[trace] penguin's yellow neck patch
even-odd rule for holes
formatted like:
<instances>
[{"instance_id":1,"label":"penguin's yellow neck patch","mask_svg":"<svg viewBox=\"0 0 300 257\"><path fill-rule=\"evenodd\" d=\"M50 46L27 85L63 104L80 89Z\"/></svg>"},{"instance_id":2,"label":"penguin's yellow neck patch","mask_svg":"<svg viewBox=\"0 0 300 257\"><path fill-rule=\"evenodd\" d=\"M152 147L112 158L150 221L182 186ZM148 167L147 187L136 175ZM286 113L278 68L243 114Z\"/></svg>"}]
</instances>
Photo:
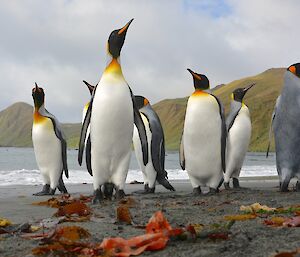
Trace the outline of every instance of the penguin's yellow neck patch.
<instances>
[{"instance_id":1,"label":"penguin's yellow neck patch","mask_svg":"<svg viewBox=\"0 0 300 257\"><path fill-rule=\"evenodd\" d=\"M84 107L84 109L86 112L90 104L90 102L88 102Z\"/></svg>"},{"instance_id":2,"label":"penguin's yellow neck patch","mask_svg":"<svg viewBox=\"0 0 300 257\"><path fill-rule=\"evenodd\" d=\"M201 90L195 90L193 94L190 96L195 97L200 97L210 95L208 93Z\"/></svg>"},{"instance_id":3,"label":"penguin's yellow neck patch","mask_svg":"<svg viewBox=\"0 0 300 257\"><path fill-rule=\"evenodd\" d=\"M38 124L40 124L46 121L47 119L47 118L41 115L38 111L39 110L35 110L33 116L33 123L37 125Z\"/></svg>"},{"instance_id":4,"label":"penguin's yellow neck patch","mask_svg":"<svg viewBox=\"0 0 300 257\"><path fill-rule=\"evenodd\" d=\"M120 65L117 59L113 58L109 64L106 68L104 72L104 74L111 74L113 73L114 75L121 76L123 77L122 70Z\"/></svg>"}]
</instances>

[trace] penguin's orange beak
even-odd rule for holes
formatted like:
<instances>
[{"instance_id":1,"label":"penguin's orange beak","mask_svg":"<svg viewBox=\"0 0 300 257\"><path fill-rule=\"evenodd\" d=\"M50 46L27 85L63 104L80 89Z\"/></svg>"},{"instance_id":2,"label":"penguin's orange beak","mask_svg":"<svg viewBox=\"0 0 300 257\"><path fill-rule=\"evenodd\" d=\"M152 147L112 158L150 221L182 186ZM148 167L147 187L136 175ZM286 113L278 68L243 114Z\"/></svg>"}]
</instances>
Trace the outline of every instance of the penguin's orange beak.
<instances>
[{"instance_id":1,"label":"penguin's orange beak","mask_svg":"<svg viewBox=\"0 0 300 257\"><path fill-rule=\"evenodd\" d=\"M192 74L192 76L199 80L201 80L201 77L190 69L186 69Z\"/></svg>"},{"instance_id":2,"label":"penguin's orange beak","mask_svg":"<svg viewBox=\"0 0 300 257\"><path fill-rule=\"evenodd\" d=\"M36 82L35 83L35 89L34 87L33 92L37 92L35 91L40 92L41 92L41 91Z\"/></svg>"},{"instance_id":3,"label":"penguin's orange beak","mask_svg":"<svg viewBox=\"0 0 300 257\"><path fill-rule=\"evenodd\" d=\"M254 84L251 84L243 89L243 90L245 93L255 85L256 85L256 83L252 83Z\"/></svg>"},{"instance_id":4,"label":"penguin's orange beak","mask_svg":"<svg viewBox=\"0 0 300 257\"><path fill-rule=\"evenodd\" d=\"M120 35L127 31L127 30L134 19L131 19L125 26L118 31L118 35Z\"/></svg>"},{"instance_id":5,"label":"penguin's orange beak","mask_svg":"<svg viewBox=\"0 0 300 257\"><path fill-rule=\"evenodd\" d=\"M291 66L287 69L294 74L296 74L296 68L293 64L293 66Z\"/></svg>"}]
</instances>

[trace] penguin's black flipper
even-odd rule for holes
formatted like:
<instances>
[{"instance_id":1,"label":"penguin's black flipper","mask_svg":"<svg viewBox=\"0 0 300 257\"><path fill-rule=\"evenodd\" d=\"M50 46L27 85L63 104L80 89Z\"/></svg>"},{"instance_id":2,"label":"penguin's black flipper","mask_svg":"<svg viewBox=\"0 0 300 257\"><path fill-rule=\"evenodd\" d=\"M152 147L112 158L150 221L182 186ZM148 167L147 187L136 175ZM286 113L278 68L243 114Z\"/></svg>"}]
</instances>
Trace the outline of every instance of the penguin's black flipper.
<instances>
[{"instance_id":1,"label":"penguin's black flipper","mask_svg":"<svg viewBox=\"0 0 300 257\"><path fill-rule=\"evenodd\" d=\"M185 160L184 149L183 134L184 133L182 133L180 145L179 155L179 159L180 165L183 170L185 170Z\"/></svg>"},{"instance_id":2,"label":"penguin's black flipper","mask_svg":"<svg viewBox=\"0 0 300 257\"><path fill-rule=\"evenodd\" d=\"M167 179L167 173L165 169L165 147L164 134L162 126L159 117L149 104L140 109L140 112L147 118L152 136L151 143L151 154L153 166L157 173L157 177L156 180L168 190L175 191L173 187Z\"/></svg>"},{"instance_id":3,"label":"penguin's black flipper","mask_svg":"<svg viewBox=\"0 0 300 257\"><path fill-rule=\"evenodd\" d=\"M154 111L150 105L146 105L140 109L140 112L147 118L152 136L151 143L151 150L152 162L155 170L163 175L165 174L165 149L164 134L162 126L159 118L155 111Z\"/></svg>"},{"instance_id":4,"label":"penguin's black flipper","mask_svg":"<svg viewBox=\"0 0 300 257\"><path fill-rule=\"evenodd\" d=\"M272 130L274 120L276 115L276 111L279 103L280 101L280 95L279 95L276 101L274 109L272 114L270 126L269 131L269 140L267 149L266 154L266 158L268 158L269 154L270 147L272 138L272 134L273 128Z\"/></svg>"},{"instance_id":5,"label":"penguin's black flipper","mask_svg":"<svg viewBox=\"0 0 300 257\"><path fill-rule=\"evenodd\" d=\"M137 107L136 106L135 99L130 87L129 88L129 84L128 87L130 91L133 104L134 118L134 124L136 125L139 135L141 142L142 149L143 155L143 162L145 166L147 165L149 156L148 155L148 143L147 139L146 130L140 113Z\"/></svg>"},{"instance_id":6,"label":"penguin's black flipper","mask_svg":"<svg viewBox=\"0 0 300 257\"><path fill-rule=\"evenodd\" d=\"M63 132L61 128L61 126L59 122L54 115L53 115L45 109L45 113L41 113L42 115L51 119L54 129L56 136L61 142L62 152L63 171L65 172L65 176L68 178L69 178L67 162L67 145L65 137Z\"/></svg>"},{"instance_id":7,"label":"penguin's black flipper","mask_svg":"<svg viewBox=\"0 0 300 257\"><path fill-rule=\"evenodd\" d=\"M59 180L58 186L57 187L60 192L66 194L68 194L68 192L63 181L62 175Z\"/></svg>"},{"instance_id":8,"label":"penguin's black flipper","mask_svg":"<svg viewBox=\"0 0 300 257\"><path fill-rule=\"evenodd\" d=\"M83 81L84 83L88 88L89 89L91 96L95 88L95 86L91 85L91 84L84 80Z\"/></svg>"},{"instance_id":9,"label":"penguin's black flipper","mask_svg":"<svg viewBox=\"0 0 300 257\"><path fill-rule=\"evenodd\" d=\"M92 94L91 100L85 116L83 124L81 130L79 145L78 156L78 162L81 167L82 164L83 154L84 150L86 137L87 135L87 131L90 123L92 107L94 97L97 87L98 86L96 86Z\"/></svg>"},{"instance_id":10,"label":"penguin's black flipper","mask_svg":"<svg viewBox=\"0 0 300 257\"><path fill-rule=\"evenodd\" d=\"M230 110L230 112L226 119L226 123L227 131L228 133L229 131L233 125L236 118L239 113L240 110L242 106L242 103L237 101L231 101Z\"/></svg>"},{"instance_id":11,"label":"penguin's black flipper","mask_svg":"<svg viewBox=\"0 0 300 257\"><path fill-rule=\"evenodd\" d=\"M89 135L87 140L85 154L86 152L86 163L87 169L90 175L93 176L91 165L91 144L90 135Z\"/></svg>"},{"instance_id":12,"label":"penguin's black flipper","mask_svg":"<svg viewBox=\"0 0 300 257\"><path fill-rule=\"evenodd\" d=\"M224 109L220 101L216 96L211 93L209 94L214 97L218 103L219 107L219 109L221 120L221 159L223 172L225 173L226 169L226 148L227 132L225 118Z\"/></svg>"},{"instance_id":13,"label":"penguin's black flipper","mask_svg":"<svg viewBox=\"0 0 300 257\"><path fill-rule=\"evenodd\" d=\"M173 187L167 179L166 176L167 176L167 172L165 171L163 172L158 172L157 175L156 179L158 183L165 187L167 189L171 191L175 191L174 187Z\"/></svg>"}]
</instances>

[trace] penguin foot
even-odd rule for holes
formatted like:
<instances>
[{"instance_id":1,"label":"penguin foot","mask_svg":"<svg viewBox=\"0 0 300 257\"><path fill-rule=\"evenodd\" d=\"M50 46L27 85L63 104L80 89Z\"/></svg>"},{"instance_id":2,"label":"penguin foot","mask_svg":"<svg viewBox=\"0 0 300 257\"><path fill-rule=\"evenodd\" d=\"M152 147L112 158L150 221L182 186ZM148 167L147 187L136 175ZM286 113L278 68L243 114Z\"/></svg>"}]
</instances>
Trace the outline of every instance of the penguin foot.
<instances>
[{"instance_id":1,"label":"penguin foot","mask_svg":"<svg viewBox=\"0 0 300 257\"><path fill-rule=\"evenodd\" d=\"M105 199L112 200L113 192L114 188L114 184L112 183L105 183L103 186L103 191L104 197Z\"/></svg>"},{"instance_id":2,"label":"penguin foot","mask_svg":"<svg viewBox=\"0 0 300 257\"><path fill-rule=\"evenodd\" d=\"M63 181L62 177L60 177L59 182L57 188L62 194L68 194L68 192Z\"/></svg>"},{"instance_id":3,"label":"penguin foot","mask_svg":"<svg viewBox=\"0 0 300 257\"><path fill-rule=\"evenodd\" d=\"M56 188L54 189L51 188L49 192L49 195L54 195L56 190Z\"/></svg>"},{"instance_id":4,"label":"penguin foot","mask_svg":"<svg viewBox=\"0 0 300 257\"><path fill-rule=\"evenodd\" d=\"M115 198L118 200L123 199L126 195L123 189L117 189L116 191Z\"/></svg>"},{"instance_id":5,"label":"penguin foot","mask_svg":"<svg viewBox=\"0 0 300 257\"><path fill-rule=\"evenodd\" d=\"M230 190L231 189L229 185L229 182L224 182L225 191L226 190Z\"/></svg>"},{"instance_id":6,"label":"penguin foot","mask_svg":"<svg viewBox=\"0 0 300 257\"><path fill-rule=\"evenodd\" d=\"M238 189L241 188L239 182L240 181L236 178L231 179L233 180L233 187L234 189Z\"/></svg>"},{"instance_id":7,"label":"penguin foot","mask_svg":"<svg viewBox=\"0 0 300 257\"><path fill-rule=\"evenodd\" d=\"M152 188L150 188L148 184L145 184L144 186L144 190L139 190L134 192L134 193L139 194L151 194L155 193L155 186Z\"/></svg>"},{"instance_id":8,"label":"penguin foot","mask_svg":"<svg viewBox=\"0 0 300 257\"><path fill-rule=\"evenodd\" d=\"M49 184L45 184L43 187L42 191L32 194L35 196L40 196L49 195L50 187L50 185Z\"/></svg>"},{"instance_id":9,"label":"penguin foot","mask_svg":"<svg viewBox=\"0 0 300 257\"><path fill-rule=\"evenodd\" d=\"M201 188L199 185L198 187L194 188L193 189L192 194L193 196L197 196L201 195L201 191L202 193Z\"/></svg>"},{"instance_id":10,"label":"penguin foot","mask_svg":"<svg viewBox=\"0 0 300 257\"><path fill-rule=\"evenodd\" d=\"M219 189L211 188L210 186L209 191L209 192L205 194L205 196L209 196L214 195L218 193L219 193Z\"/></svg>"},{"instance_id":11,"label":"penguin foot","mask_svg":"<svg viewBox=\"0 0 300 257\"><path fill-rule=\"evenodd\" d=\"M103 200L104 199L103 196L101 189L101 185L97 190L94 190L94 197L92 201L92 205L93 204L101 203Z\"/></svg>"}]
</instances>

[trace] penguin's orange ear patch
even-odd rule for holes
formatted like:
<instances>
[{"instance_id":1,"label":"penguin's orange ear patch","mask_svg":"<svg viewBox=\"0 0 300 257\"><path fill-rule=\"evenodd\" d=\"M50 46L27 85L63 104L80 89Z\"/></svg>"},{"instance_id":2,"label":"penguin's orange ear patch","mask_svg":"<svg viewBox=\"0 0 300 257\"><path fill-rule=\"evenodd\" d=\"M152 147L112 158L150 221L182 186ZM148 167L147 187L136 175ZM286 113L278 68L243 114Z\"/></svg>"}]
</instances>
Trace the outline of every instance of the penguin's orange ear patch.
<instances>
[{"instance_id":1,"label":"penguin's orange ear patch","mask_svg":"<svg viewBox=\"0 0 300 257\"><path fill-rule=\"evenodd\" d=\"M193 76L199 80L203 79L200 77L200 76L193 72Z\"/></svg>"},{"instance_id":2,"label":"penguin's orange ear patch","mask_svg":"<svg viewBox=\"0 0 300 257\"><path fill-rule=\"evenodd\" d=\"M290 66L288 70L293 73L296 74L296 68L293 64L293 66Z\"/></svg>"},{"instance_id":3,"label":"penguin's orange ear patch","mask_svg":"<svg viewBox=\"0 0 300 257\"><path fill-rule=\"evenodd\" d=\"M145 97L144 102L144 106L148 104L149 102Z\"/></svg>"}]
</instances>

